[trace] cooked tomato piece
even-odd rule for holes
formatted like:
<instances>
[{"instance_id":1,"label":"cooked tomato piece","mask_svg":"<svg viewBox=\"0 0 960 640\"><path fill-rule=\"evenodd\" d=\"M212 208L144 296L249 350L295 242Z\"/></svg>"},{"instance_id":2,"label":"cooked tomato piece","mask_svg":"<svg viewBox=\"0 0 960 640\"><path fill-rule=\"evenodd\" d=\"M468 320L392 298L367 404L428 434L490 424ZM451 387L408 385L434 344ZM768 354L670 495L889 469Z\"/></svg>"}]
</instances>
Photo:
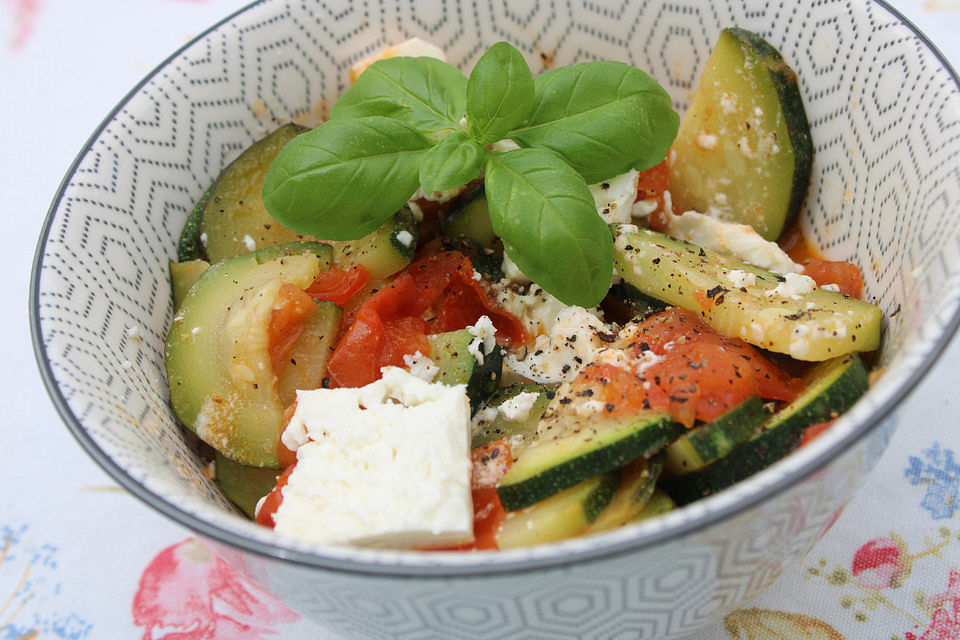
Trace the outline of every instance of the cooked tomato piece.
<instances>
[{"instance_id":1,"label":"cooked tomato piece","mask_svg":"<svg viewBox=\"0 0 960 640\"><path fill-rule=\"evenodd\" d=\"M369 277L369 271L361 265L357 265L348 269L334 268L319 273L313 283L306 289L306 293L310 295L315 301L329 301L342 306L367 284Z\"/></svg>"},{"instance_id":2,"label":"cooked tomato piece","mask_svg":"<svg viewBox=\"0 0 960 640\"><path fill-rule=\"evenodd\" d=\"M274 515L282 502L282 490L296 466L297 465L293 464L285 469L283 473L279 476L276 487L266 497L260 508L256 513L256 522L261 525L272 528L275 526Z\"/></svg>"},{"instance_id":3,"label":"cooked tomato piece","mask_svg":"<svg viewBox=\"0 0 960 640\"><path fill-rule=\"evenodd\" d=\"M690 427L695 420L710 421L753 395L776 400L792 400L803 390L803 383L780 369L766 359L754 348L741 340L724 336L712 330L693 313L672 307L633 326L629 345L624 349L625 361L619 364L600 362L587 366L573 384L575 394L581 397L588 389L592 400L600 401L608 412L643 409L669 410L674 419Z\"/></svg>"},{"instance_id":4,"label":"cooked tomato piece","mask_svg":"<svg viewBox=\"0 0 960 640\"><path fill-rule=\"evenodd\" d=\"M837 419L833 419L827 421L813 424L805 429L801 439L800 446L804 446L808 444L828 430Z\"/></svg>"},{"instance_id":5,"label":"cooked tomato piece","mask_svg":"<svg viewBox=\"0 0 960 640\"><path fill-rule=\"evenodd\" d=\"M282 467L286 468L295 464L297 460L296 453L285 446L282 441L282 434L291 420L297 408L297 404L295 400L291 405L286 408L283 415L283 429L281 429L281 438L278 438L277 447L277 456Z\"/></svg>"},{"instance_id":6,"label":"cooked tomato piece","mask_svg":"<svg viewBox=\"0 0 960 640\"><path fill-rule=\"evenodd\" d=\"M863 292L863 279L859 268L854 263L835 261L829 261L816 258L812 258L806 263L803 273L813 279L820 286L835 284L839 286L841 293L861 300Z\"/></svg>"},{"instance_id":7,"label":"cooked tomato piece","mask_svg":"<svg viewBox=\"0 0 960 640\"><path fill-rule=\"evenodd\" d=\"M429 356L428 334L457 330L473 324L483 315L488 315L496 327L498 343L507 344L522 343L527 336L520 321L496 306L474 277L475 272L468 259L459 252L451 251L427 257L408 266L389 284L367 298L358 308L328 362L327 371L332 387L357 387L378 380L381 366L402 364L402 356L418 351Z\"/></svg>"},{"instance_id":8,"label":"cooked tomato piece","mask_svg":"<svg viewBox=\"0 0 960 640\"><path fill-rule=\"evenodd\" d=\"M637 201L644 200L657 200L657 207L648 217L648 221L651 228L658 231L662 231L666 228L669 218L665 212L664 192L669 189L669 173L668 160L666 159L662 162L649 169L639 172Z\"/></svg>"},{"instance_id":9,"label":"cooked tomato piece","mask_svg":"<svg viewBox=\"0 0 960 640\"><path fill-rule=\"evenodd\" d=\"M268 325L268 351L274 375L279 375L287 362L289 353L293 346L303 333L304 327L304 321L314 313L315 307L313 301L309 295L292 284L284 283L280 288L272 309Z\"/></svg>"}]
</instances>

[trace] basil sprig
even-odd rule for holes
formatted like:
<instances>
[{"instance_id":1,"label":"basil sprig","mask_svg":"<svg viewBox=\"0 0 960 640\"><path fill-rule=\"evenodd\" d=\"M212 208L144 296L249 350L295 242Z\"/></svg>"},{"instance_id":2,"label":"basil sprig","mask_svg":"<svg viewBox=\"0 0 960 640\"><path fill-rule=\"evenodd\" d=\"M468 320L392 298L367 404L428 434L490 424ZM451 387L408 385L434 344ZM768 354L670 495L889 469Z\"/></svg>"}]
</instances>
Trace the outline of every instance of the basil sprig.
<instances>
[{"instance_id":1,"label":"basil sprig","mask_svg":"<svg viewBox=\"0 0 960 640\"><path fill-rule=\"evenodd\" d=\"M613 267L613 238L598 214L588 186L633 169L646 169L662 161L677 132L679 120L667 94L647 73L618 62L588 62L548 71L534 79L521 53L506 42L497 42L482 55L468 79L453 65L428 57L397 57L378 61L365 70L332 109L330 120L288 142L273 163L264 182L263 201L273 217L294 231L332 240L356 239L370 233L397 211L419 187L429 192L458 187L478 177L482 171L493 229L503 240L506 253L528 277L565 303L589 307L599 304L609 288ZM486 147L502 139L513 140L522 148L498 153Z\"/></svg>"}]
</instances>

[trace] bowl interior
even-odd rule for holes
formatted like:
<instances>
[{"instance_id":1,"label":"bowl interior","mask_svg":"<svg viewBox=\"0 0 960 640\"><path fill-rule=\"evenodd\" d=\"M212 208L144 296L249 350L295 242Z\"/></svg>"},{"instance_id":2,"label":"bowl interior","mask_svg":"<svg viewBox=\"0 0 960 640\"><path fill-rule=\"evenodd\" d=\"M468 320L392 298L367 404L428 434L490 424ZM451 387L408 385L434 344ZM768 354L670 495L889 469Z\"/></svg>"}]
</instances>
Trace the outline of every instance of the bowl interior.
<instances>
[{"instance_id":1,"label":"bowl interior","mask_svg":"<svg viewBox=\"0 0 960 640\"><path fill-rule=\"evenodd\" d=\"M477 563L453 553L441 558L399 552L310 548L276 541L272 533L241 519L208 478L183 437L168 405L161 348L172 313L167 267L183 221L198 196L239 151L289 118L319 118L346 87L348 66L388 44L416 35L442 46L453 63L468 71L487 44L506 38L522 50L535 73L549 66L602 58L627 61L651 73L668 91L682 114L720 29L736 25L757 32L777 46L798 73L815 145L815 164L803 222L808 238L830 258L854 261L863 269L868 294L885 312L884 340L878 361L887 373L819 447L799 453L764 473L800 477L828 450L851 440L891 406L928 366L957 323L960 217L953 212L960 193L960 102L955 75L937 55L885 5L869 2L773 3L762 1L637 0L612 9L592 3L533 3L521 9L506 0L479 3L422 0L318 3L275 0L257 3L208 31L157 69L110 114L77 159L54 202L38 250L32 305L39 360L55 401L82 444L122 484L160 510L206 534L255 551L317 563L377 566L453 566ZM653 541L725 511L765 489L751 479L735 499L723 494L633 531L636 544ZM488 566L570 559L606 543L604 537L503 554Z\"/></svg>"}]
</instances>

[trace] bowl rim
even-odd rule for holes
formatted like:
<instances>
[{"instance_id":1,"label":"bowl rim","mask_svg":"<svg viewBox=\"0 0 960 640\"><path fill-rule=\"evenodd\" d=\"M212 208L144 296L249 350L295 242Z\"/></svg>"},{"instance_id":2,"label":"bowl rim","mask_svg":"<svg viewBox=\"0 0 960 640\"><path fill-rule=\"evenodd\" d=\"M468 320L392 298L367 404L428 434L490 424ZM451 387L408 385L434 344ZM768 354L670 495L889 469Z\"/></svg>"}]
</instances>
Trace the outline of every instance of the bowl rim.
<instances>
[{"instance_id":1,"label":"bowl rim","mask_svg":"<svg viewBox=\"0 0 960 640\"><path fill-rule=\"evenodd\" d=\"M31 269L28 300L31 341L43 383L58 414L79 444L110 478L151 508L202 536L256 556L305 568L315 568L351 574L425 578L476 575L495 576L600 560L628 551L637 552L667 540L683 538L750 510L771 497L788 489L821 469L882 423L915 388L941 357L960 325L960 307L955 308L933 345L903 383L892 392L830 449L798 468L789 470L756 492L746 494L725 505L641 536L551 557L522 559L512 563L483 564L489 553L476 554L477 561L471 564L406 566L328 557L318 552L303 551L277 542L266 542L252 539L208 521L170 502L138 482L106 453L86 430L59 387L44 345L40 316L40 282L46 245L60 204L79 165L101 135L128 102L169 64L191 47L242 14L272 0L256 0L243 6L205 29L163 60L120 99L90 135L72 162L60 183L43 222ZM960 79L948 60L923 32L886 0L866 0L887 11L905 27L933 54L960 92Z\"/></svg>"}]
</instances>

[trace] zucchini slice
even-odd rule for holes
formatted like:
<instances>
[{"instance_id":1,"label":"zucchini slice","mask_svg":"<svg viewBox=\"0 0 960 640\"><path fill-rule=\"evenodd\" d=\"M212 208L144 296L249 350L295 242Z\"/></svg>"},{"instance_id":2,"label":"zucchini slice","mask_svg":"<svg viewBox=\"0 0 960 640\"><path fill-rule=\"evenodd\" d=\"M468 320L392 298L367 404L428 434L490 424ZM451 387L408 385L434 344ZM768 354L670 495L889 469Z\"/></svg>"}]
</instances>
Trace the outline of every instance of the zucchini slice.
<instances>
[{"instance_id":1,"label":"zucchini slice","mask_svg":"<svg viewBox=\"0 0 960 640\"><path fill-rule=\"evenodd\" d=\"M266 210L261 195L265 176L274 159L284 145L307 129L289 122L249 147L221 173L213 185L204 208L200 229L205 236L204 248L209 261L215 263L232 256L243 254L254 250L312 238L299 234L280 225Z\"/></svg>"},{"instance_id":2,"label":"zucchini slice","mask_svg":"<svg viewBox=\"0 0 960 640\"><path fill-rule=\"evenodd\" d=\"M692 472L702 468L727 454L751 437L770 416L759 397L753 396L712 421L699 427L683 436L666 448L666 475L673 475Z\"/></svg>"},{"instance_id":3,"label":"zucchini slice","mask_svg":"<svg viewBox=\"0 0 960 640\"><path fill-rule=\"evenodd\" d=\"M177 260L183 262L206 258L205 250L201 241L201 234L200 227L204 210L213 188L213 184L205 190L192 209L185 222L178 241Z\"/></svg>"},{"instance_id":4,"label":"zucchini slice","mask_svg":"<svg viewBox=\"0 0 960 640\"><path fill-rule=\"evenodd\" d=\"M191 287L210 266L208 262L198 259L181 262L169 261L169 268L171 279L171 289L175 310L179 308L182 301Z\"/></svg>"},{"instance_id":5,"label":"zucchini slice","mask_svg":"<svg viewBox=\"0 0 960 640\"><path fill-rule=\"evenodd\" d=\"M545 499L586 479L619 467L635 459L652 455L683 434L687 430L682 425L671 421L667 413L644 412L630 415L612 417L601 414L586 418L571 414L565 414L555 421L544 417L538 428L538 437L519 453L512 467L499 483L497 491L504 509L510 511L522 509Z\"/></svg>"},{"instance_id":6,"label":"zucchini slice","mask_svg":"<svg viewBox=\"0 0 960 640\"><path fill-rule=\"evenodd\" d=\"M332 241L327 243L334 247L334 263L340 267L364 266L370 274L370 278L375 280L388 278L406 266L412 261L419 239L419 225L408 205L404 205L398 212L372 233L360 239L347 241Z\"/></svg>"},{"instance_id":7,"label":"zucchini slice","mask_svg":"<svg viewBox=\"0 0 960 640\"><path fill-rule=\"evenodd\" d=\"M483 249L492 249L497 241L497 237L492 228L489 213L488 205L483 186L479 184L471 193L465 194L460 198L445 218L441 230L443 235L452 240L466 238L472 240Z\"/></svg>"},{"instance_id":8,"label":"zucchini slice","mask_svg":"<svg viewBox=\"0 0 960 640\"><path fill-rule=\"evenodd\" d=\"M588 528L586 533L594 533L619 527L638 519L655 491L655 485L664 467L664 456L659 454L648 460L641 458L630 463L623 468L618 487L610 503Z\"/></svg>"},{"instance_id":9,"label":"zucchini slice","mask_svg":"<svg viewBox=\"0 0 960 640\"><path fill-rule=\"evenodd\" d=\"M616 469L588 479L528 508L508 513L501 524L496 534L498 549L508 549L556 541L580 535L607 507L617 490L621 470Z\"/></svg>"},{"instance_id":10,"label":"zucchini slice","mask_svg":"<svg viewBox=\"0 0 960 640\"><path fill-rule=\"evenodd\" d=\"M805 377L808 386L803 394L769 419L757 434L726 456L698 471L664 479L660 485L678 505L683 505L726 488L776 462L798 447L804 431L810 425L835 418L851 407L868 388L867 372L859 355L853 354L818 364Z\"/></svg>"},{"instance_id":11,"label":"zucchini slice","mask_svg":"<svg viewBox=\"0 0 960 640\"><path fill-rule=\"evenodd\" d=\"M645 294L635 287L624 281L620 281L612 285L608 294L623 305L633 314L634 318L643 319L650 315L664 310L669 306L662 301Z\"/></svg>"},{"instance_id":12,"label":"zucchini slice","mask_svg":"<svg viewBox=\"0 0 960 640\"><path fill-rule=\"evenodd\" d=\"M522 393L535 393L539 395L531 407L526 419L511 420L500 412L488 423L481 424L472 436L471 449L475 449L502 439L511 439L511 452L516 454L523 444L535 438L539 421L545 412L554 394L547 387L533 383L519 383L497 390L486 403L486 408L499 407L505 402Z\"/></svg>"},{"instance_id":13,"label":"zucchini slice","mask_svg":"<svg viewBox=\"0 0 960 640\"><path fill-rule=\"evenodd\" d=\"M676 505L667 493L658 488L653 493L648 502L634 520L636 522L659 516L676 509Z\"/></svg>"},{"instance_id":14,"label":"zucchini slice","mask_svg":"<svg viewBox=\"0 0 960 640\"><path fill-rule=\"evenodd\" d=\"M249 518L254 518L256 506L259 500L271 492L276 485L280 470L242 465L215 451L215 475L216 481L224 495L246 514Z\"/></svg>"},{"instance_id":15,"label":"zucchini slice","mask_svg":"<svg viewBox=\"0 0 960 640\"><path fill-rule=\"evenodd\" d=\"M670 169L670 190L674 203L683 210L714 211L726 220L750 225L767 240L775 240L797 217L809 185L813 154L810 129L801 98L796 75L775 48L758 36L742 29L724 29L706 65L699 87L681 124L672 148L675 153Z\"/></svg>"},{"instance_id":16,"label":"zucchini slice","mask_svg":"<svg viewBox=\"0 0 960 640\"><path fill-rule=\"evenodd\" d=\"M822 361L856 351L871 351L879 347L882 311L874 305L822 288L800 295L781 295L775 291L785 279L778 275L663 234L623 224L615 229L615 266L622 279L649 296L698 313L708 325L723 334L737 337L762 348L808 361ZM755 275L755 283L739 287L731 273L735 270Z\"/></svg>"},{"instance_id":17,"label":"zucchini slice","mask_svg":"<svg viewBox=\"0 0 960 640\"><path fill-rule=\"evenodd\" d=\"M326 363L336 344L343 310L332 302L316 302L315 312L305 320L302 333L290 350L289 359L278 376L277 384L281 405L287 407L296 401L296 390L310 390L321 388L326 371Z\"/></svg>"},{"instance_id":18,"label":"zucchini slice","mask_svg":"<svg viewBox=\"0 0 960 640\"><path fill-rule=\"evenodd\" d=\"M472 412L476 412L480 405L497 390L502 372L503 357L499 346L494 347L490 354L485 354L481 365L468 348L474 337L467 328L451 332L429 335L428 340L430 344L430 357L440 370L435 381L450 385L465 384Z\"/></svg>"},{"instance_id":19,"label":"zucchini slice","mask_svg":"<svg viewBox=\"0 0 960 640\"><path fill-rule=\"evenodd\" d=\"M173 320L167 336L164 357L172 407L183 424L224 455L242 464L278 468L276 446L282 427L283 408L269 354L268 325L274 302L282 286L287 283L305 290L320 271L329 268L332 252L329 246L312 242L302 242L264 249L227 259L207 269L188 292Z\"/></svg>"}]
</instances>

